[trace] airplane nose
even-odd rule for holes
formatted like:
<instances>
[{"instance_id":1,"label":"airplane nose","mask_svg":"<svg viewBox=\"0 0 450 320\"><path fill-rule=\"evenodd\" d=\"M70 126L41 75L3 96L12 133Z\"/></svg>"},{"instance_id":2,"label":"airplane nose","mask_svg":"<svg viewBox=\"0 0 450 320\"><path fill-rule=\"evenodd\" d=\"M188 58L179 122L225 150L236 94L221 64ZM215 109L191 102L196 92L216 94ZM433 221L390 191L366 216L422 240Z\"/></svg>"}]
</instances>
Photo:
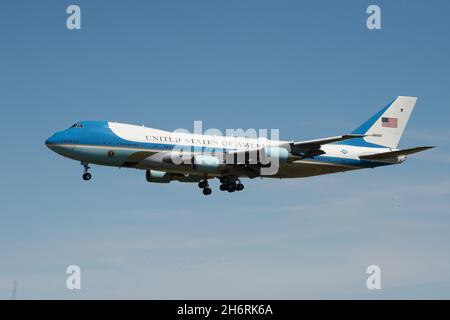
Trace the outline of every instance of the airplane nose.
<instances>
[{"instance_id":1,"label":"airplane nose","mask_svg":"<svg viewBox=\"0 0 450 320\"><path fill-rule=\"evenodd\" d=\"M45 142L46 146L50 148L50 146L56 143L56 139L55 135L52 135L52 136L48 138Z\"/></svg>"}]
</instances>

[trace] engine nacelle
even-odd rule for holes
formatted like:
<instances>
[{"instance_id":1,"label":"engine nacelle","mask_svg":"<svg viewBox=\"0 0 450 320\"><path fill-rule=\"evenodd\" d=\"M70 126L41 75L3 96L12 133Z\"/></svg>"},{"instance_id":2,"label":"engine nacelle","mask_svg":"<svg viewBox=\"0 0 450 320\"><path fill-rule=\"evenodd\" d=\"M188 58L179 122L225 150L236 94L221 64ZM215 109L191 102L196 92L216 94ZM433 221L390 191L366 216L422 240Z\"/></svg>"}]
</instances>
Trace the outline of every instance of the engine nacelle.
<instances>
[{"instance_id":1,"label":"engine nacelle","mask_svg":"<svg viewBox=\"0 0 450 320\"><path fill-rule=\"evenodd\" d=\"M217 157L200 155L194 155L193 160L193 166L196 171L206 173L214 173L218 171L220 165L220 161Z\"/></svg>"},{"instance_id":2,"label":"engine nacelle","mask_svg":"<svg viewBox=\"0 0 450 320\"><path fill-rule=\"evenodd\" d=\"M168 183L173 180L175 180L174 174L170 173L161 171L151 170L146 170L146 179L148 182L157 183Z\"/></svg>"},{"instance_id":3,"label":"engine nacelle","mask_svg":"<svg viewBox=\"0 0 450 320\"><path fill-rule=\"evenodd\" d=\"M283 163L287 162L289 156L289 152L286 148L274 147L268 146L266 147L265 147L261 159L263 163L267 164L270 162L274 161L278 161L279 163Z\"/></svg>"},{"instance_id":4,"label":"engine nacelle","mask_svg":"<svg viewBox=\"0 0 450 320\"><path fill-rule=\"evenodd\" d=\"M148 182L157 183L168 183L175 180L180 182L184 182L188 183L197 182L201 181L203 178L202 176L187 174L182 174L172 173L154 170L146 170L146 179Z\"/></svg>"}]
</instances>

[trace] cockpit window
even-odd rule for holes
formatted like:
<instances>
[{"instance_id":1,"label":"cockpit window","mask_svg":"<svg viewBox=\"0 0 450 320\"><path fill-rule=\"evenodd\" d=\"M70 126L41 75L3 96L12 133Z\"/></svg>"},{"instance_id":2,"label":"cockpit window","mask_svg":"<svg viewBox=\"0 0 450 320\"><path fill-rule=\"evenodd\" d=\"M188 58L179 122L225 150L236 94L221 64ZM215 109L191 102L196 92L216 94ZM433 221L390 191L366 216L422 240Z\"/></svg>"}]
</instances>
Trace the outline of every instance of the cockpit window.
<instances>
[{"instance_id":1,"label":"cockpit window","mask_svg":"<svg viewBox=\"0 0 450 320\"><path fill-rule=\"evenodd\" d=\"M73 125L72 124L71 128L83 128L83 125L79 123L77 123Z\"/></svg>"}]
</instances>

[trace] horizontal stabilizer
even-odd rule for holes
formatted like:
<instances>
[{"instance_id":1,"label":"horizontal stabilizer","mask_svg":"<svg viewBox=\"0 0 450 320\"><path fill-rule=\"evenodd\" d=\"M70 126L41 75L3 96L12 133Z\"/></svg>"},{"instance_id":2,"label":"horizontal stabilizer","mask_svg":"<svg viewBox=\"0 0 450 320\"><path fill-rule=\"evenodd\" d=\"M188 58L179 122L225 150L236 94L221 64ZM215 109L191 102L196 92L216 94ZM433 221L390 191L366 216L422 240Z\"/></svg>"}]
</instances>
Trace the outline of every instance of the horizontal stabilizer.
<instances>
[{"instance_id":1,"label":"horizontal stabilizer","mask_svg":"<svg viewBox=\"0 0 450 320\"><path fill-rule=\"evenodd\" d=\"M399 156L404 156L415 153L434 148L434 146L421 146L423 147L418 147L412 148L393 151L388 152L378 153L366 155L359 156L360 159L369 160L377 160L388 159L393 158Z\"/></svg>"}]
</instances>

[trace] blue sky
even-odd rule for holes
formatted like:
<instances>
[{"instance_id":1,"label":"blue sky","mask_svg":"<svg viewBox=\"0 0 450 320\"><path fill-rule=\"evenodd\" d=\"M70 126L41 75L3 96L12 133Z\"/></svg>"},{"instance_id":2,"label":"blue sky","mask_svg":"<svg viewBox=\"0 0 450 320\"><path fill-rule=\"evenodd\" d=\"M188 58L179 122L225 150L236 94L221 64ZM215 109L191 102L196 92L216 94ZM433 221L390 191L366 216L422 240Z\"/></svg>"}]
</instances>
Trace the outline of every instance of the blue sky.
<instances>
[{"instance_id":1,"label":"blue sky","mask_svg":"<svg viewBox=\"0 0 450 320\"><path fill-rule=\"evenodd\" d=\"M450 90L449 1L441 1L207 1L3 1L0 16L1 55L0 64L0 99L2 166L0 184L0 298L9 299L13 281L18 280L17 298L256 298L450 298L450 138L448 133ZM245 192L231 194L219 192L215 182L213 195L205 198L194 184L147 184L143 172L137 170L93 167L93 181L82 182L80 164L58 156L46 148L43 141L51 134L81 120L110 120L140 124L163 129L192 128L194 120L202 120L205 128L279 128L283 139L305 140L350 132L397 95L411 95L420 97L400 146L437 145L436 149L410 158L403 165L296 180L247 180ZM82 291L67 291L65 268L72 263L82 267ZM374 292L366 289L366 266L377 263L382 269L382 290ZM382 30L370 31L366 28L366 7L374 2L382 8ZM82 30L66 30L66 7L75 2L82 9Z\"/></svg>"}]
</instances>

